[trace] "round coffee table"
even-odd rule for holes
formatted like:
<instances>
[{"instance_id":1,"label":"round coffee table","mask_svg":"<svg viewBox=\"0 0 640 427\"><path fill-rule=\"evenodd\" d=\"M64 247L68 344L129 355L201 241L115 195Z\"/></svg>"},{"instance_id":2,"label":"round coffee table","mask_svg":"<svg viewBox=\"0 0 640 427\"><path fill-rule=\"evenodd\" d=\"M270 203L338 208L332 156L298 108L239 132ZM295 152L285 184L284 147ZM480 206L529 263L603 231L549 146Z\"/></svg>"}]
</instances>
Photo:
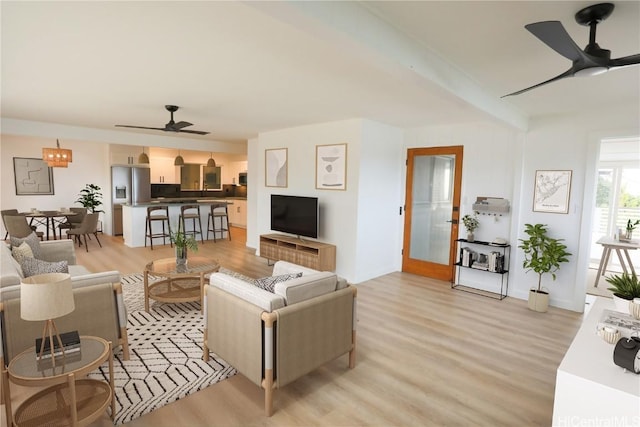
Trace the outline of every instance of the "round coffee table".
<instances>
[{"instance_id":1,"label":"round coffee table","mask_svg":"<svg viewBox=\"0 0 640 427\"><path fill-rule=\"evenodd\" d=\"M167 303L202 301L204 289L205 277L214 272L218 271L220 267L219 263L215 260L203 257L190 256L185 265L178 265L175 258L166 258L153 261L146 265L144 272L144 288L145 310L149 312L149 299ZM162 278L149 285L149 275Z\"/></svg>"}]
</instances>

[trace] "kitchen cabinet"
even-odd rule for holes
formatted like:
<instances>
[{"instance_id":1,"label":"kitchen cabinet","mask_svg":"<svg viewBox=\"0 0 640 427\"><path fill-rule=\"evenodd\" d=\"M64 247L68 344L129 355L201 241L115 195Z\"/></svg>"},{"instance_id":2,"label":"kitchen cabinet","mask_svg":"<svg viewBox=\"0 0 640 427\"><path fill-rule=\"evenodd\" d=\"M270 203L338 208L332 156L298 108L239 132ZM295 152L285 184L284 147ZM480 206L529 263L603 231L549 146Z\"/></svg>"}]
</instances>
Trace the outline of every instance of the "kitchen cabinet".
<instances>
[{"instance_id":1,"label":"kitchen cabinet","mask_svg":"<svg viewBox=\"0 0 640 427\"><path fill-rule=\"evenodd\" d=\"M158 157L150 157L151 179L151 183L180 184L180 167L174 165L174 158Z\"/></svg>"},{"instance_id":2,"label":"kitchen cabinet","mask_svg":"<svg viewBox=\"0 0 640 427\"><path fill-rule=\"evenodd\" d=\"M229 222L234 226L246 228L247 224L247 214L246 210L247 206L247 200L241 200L233 199L233 204L228 206Z\"/></svg>"},{"instance_id":3,"label":"kitchen cabinet","mask_svg":"<svg viewBox=\"0 0 640 427\"><path fill-rule=\"evenodd\" d=\"M109 146L110 154L110 165L130 165L137 164L138 158L143 151L143 147L138 146L118 145L113 144Z\"/></svg>"}]
</instances>

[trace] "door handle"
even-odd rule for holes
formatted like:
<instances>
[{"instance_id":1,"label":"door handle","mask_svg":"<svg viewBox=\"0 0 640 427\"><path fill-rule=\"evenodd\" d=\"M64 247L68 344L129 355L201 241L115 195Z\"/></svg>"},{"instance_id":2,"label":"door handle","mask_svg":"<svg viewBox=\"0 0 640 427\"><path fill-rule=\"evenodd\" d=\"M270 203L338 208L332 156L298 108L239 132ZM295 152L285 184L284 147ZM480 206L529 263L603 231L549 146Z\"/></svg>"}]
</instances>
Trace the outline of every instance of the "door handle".
<instances>
[{"instance_id":1,"label":"door handle","mask_svg":"<svg viewBox=\"0 0 640 427\"><path fill-rule=\"evenodd\" d=\"M453 219L451 220L445 221L453 224L458 224L458 220L457 219Z\"/></svg>"}]
</instances>

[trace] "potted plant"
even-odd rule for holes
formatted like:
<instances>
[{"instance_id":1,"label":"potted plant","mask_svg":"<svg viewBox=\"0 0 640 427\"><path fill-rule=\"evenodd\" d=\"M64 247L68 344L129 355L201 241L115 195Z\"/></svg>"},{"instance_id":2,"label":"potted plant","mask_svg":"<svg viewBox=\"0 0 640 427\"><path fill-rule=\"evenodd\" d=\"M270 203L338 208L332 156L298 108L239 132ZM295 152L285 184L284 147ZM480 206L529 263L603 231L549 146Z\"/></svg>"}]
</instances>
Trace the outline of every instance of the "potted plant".
<instances>
[{"instance_id":1,"label":"potted plant","mask_svg":"<svg viewBox=\"0 0 640 427\"><path fill-rule=\"evenodd\" d=\"M625 313L629 313L629 303L635 299L633 298L640 298L640 282L635 274L622 273L624 274L611 276L606 278L606 281L612 286L607 289L613 292L613 298L616 310Z\"/></svg>"},{"instance_id":2,"label":"potted plant","mask_svg":"<svg viewBox=\"0 0 640 427\"><path fill-rule=\"evenodd\" d=\"M567 246L562 243L563 239L558 239L552 238L547 235L547 226L543 224L525 224L525 233L530 237L527 239L518 239L522 243L519 247L524 251L525 257L523 264L524 271L533 271L538 274L538 287L530 289L529 296L528 305L531 310L542 312L546 312L548 308L549 298L549 292L542 288L542 278L544 274L551 274L554 281L557 278L555 272L559 270L561 263L568 262L568 257L572 254L566 251Z\"/></svg>"},{"instance_id":3,"label":"potted plant","mask_svg":"<svg viewBox=\"0 0 640 427\"><path fill-rule=\"evenodd\" d=\"M102 212L104 211L96 209L102 204L101 198L102 198L101 188L97 185L93 184L86 184L85 188L80 191L79 197L76 203L80 203L83 207L87 208L88 212L93 213L98 212Z\"/></svg>"},{"instance_id":4,"label":"potted plant","mask_svg":"<svg viewBox=\"0 0 640 427\"><path fill-rule=\"evenodd\" d=\"M195 253L198 249L197 242L193 235L189 234L188 236L185 232L178 228L178 231L170 233L170 238L171 242L175 245L176 257L176 265L182 265L186 264L187 260L187 250L193 250Z\"/></svg>"},{"instance_id":5,"label":"potted plant","mask_svg":"<svg viewBox=\"0 0 640 427\"><path fill-rule=\"evenodd\" d=\"M479 222L477 218L477 212L474 212L473 216L468 214L463 216L462 221L467 232L467 241L472 242L474 241L474 232L479 226Z\"/></svg>"},{"instance_id":6,"label":"potted plant","mask_svg":"<svg viewBox=\"0 0 640 427\"><path fill-rule=\"evenodd\" d=\"M636 220L634 223L630 218L627 222L626 229L625 237L628 241L632 239L633 232L638 225L640 224L640 220Z\"/></svg>"}]
</instances>

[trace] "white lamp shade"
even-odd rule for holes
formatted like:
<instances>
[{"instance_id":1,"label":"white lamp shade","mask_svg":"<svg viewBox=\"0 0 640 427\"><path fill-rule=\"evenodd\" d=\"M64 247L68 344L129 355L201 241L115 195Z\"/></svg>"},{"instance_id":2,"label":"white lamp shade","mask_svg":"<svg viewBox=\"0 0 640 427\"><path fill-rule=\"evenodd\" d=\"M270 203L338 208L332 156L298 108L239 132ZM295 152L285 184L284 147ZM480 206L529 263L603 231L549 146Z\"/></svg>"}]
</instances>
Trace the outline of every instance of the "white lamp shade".
<instances>
[{"instance_id":1,"label":"white lamp shade","mask_svg":"<svg viewBox=\"0 0 640 427\"><path fill-rule=\"evenodd\" d=\"M66 273L49 273L33 276L23 279L20 290L21 318L28 321L40 321L58 318L70 313L75 309L74 299L70 275Z\"/></svg>"}]
</instances>

